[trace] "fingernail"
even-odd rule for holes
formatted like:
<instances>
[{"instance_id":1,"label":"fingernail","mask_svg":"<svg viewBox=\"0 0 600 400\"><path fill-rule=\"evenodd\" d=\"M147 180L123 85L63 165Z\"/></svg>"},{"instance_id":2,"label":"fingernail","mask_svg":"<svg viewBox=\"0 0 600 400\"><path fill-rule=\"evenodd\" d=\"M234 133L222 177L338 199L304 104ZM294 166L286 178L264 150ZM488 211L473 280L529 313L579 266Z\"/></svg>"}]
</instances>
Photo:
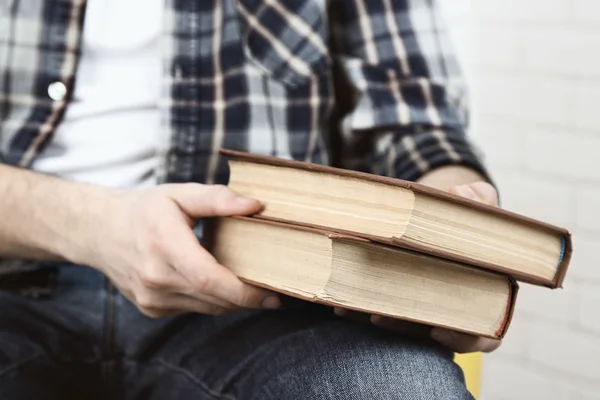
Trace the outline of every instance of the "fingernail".
<instances>
[{"instance_id":1,"label":"fingernail","mask_svg":"<svg viewBox=\"0 0 600 400\"><path fill-rule=\"evenodd\" d=\"M278 297L274 296L270 296L270 297L265 298L261 304L263 308L272 309L277 309L281 307L281 303Z\"/></svg>"},{"instance_id":2,"label":"fingernail","mask_svg":"<svg viewBox=\"0 0 600 400\"><path fill-rule=\"evenodd\" d=\"M256 206L257 202L257 200L256 200L241 196L237 196L235 199L235 202L239 205L243 207Z\"/></svg>"},{"instance_id":3,"label":"fingernail","mask_svg":"<svg viewBox=\"0 0 600 400\"><path fill-rule=\"evenodd\" d=\"M479 182L479 184L475 184L471 186L476 195L478 199L488 204L497 205L498 201L498 195L494 187L487 183Z\"/></svg>"},{"instance_id":4,"label":"fingernail","mask_svg":"<svg viewBox=\"0 0 600 400\"><path fill-rule=\"evenodd\" d=\"M473 189L470 185L461 185L459 189L461 194L465 197L469 198L474 200L477 199L477 196Z\"/></svg>"}]
</instances>

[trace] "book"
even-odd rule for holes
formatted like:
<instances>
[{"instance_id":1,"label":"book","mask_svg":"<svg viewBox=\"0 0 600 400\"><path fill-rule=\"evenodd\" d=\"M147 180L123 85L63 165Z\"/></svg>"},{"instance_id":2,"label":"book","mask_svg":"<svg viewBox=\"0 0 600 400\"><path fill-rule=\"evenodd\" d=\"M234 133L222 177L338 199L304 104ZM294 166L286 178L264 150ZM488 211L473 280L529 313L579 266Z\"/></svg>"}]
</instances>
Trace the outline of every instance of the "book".
<instances>
[{"instance_id":1,"label":"book","mask_svg":"<svg viewBox=\"0 0 600 400\"><path fill-rule=\"evenodd\" d=\"M224 265L245 282L308 301L435 326L439 326L484 337L502 338L509 327L518 290L517 284L510 276L474 267L405 249L373 242L369 240L322 230L247 217L214 218L207 222L207 247L219 262Z\"/></svg>"},{"instance_id":2,"label":"book","mask_svg":"<svg viewBox=\"0 0 600 400\"><path fill-rule=\"evenodd\" d=\"M495 207L412 182L315 164L222 149L220 153L228 157L230 172L229 187L240 194L262 201L264 208L255 217L319 228L360 237L381 243L412 250L511 275L521 281L552 288L561 287L572 253L571 235L567 230Z\"/></svg>"}]
</instances>

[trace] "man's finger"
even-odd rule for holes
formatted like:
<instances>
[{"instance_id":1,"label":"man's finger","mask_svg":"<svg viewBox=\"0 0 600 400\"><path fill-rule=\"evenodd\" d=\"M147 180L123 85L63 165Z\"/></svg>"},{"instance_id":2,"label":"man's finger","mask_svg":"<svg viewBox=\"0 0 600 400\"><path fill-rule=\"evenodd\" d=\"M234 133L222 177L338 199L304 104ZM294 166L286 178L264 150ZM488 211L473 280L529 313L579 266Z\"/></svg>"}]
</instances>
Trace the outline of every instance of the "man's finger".
<instances>
[{"instance_id":1,"label":"man's finger","mask_svg":"<svg viewBox=\"0 0 600 400\"><path fill-rule=\"evenodd\" d=\"M486 182L476 182L471 184L471 187L478 199L480 201L486 204L497 206L498 204L498 193L494 187L490 184Z\"/></svg>"},{"instance_id":2,"label":"man's finger","mask_svg":"<svg viewBox=\"0 0 600 400\"><path fill-rule=\"evenodd\" d=\"M230 302L204 293L200 293L195 289L188 283L185 290L183 290L175 294L193 299L207 303L211 303L220 306L220 307L232 309L241 307L234 304Z\"/></svg>"},{"instance_id":3,"label":"man's finger","mask_svg":"<svg viewBox=\"0 0 600 400\"><path fill-rule=\"evenodd\" d=\"M256 309L265 308L280 308L280 299L273 293L242 282L231 271L219 264L213 256L200 246L196 237L190 231L176 239L177 253L172 255L170 264L188 280L195 293L215 297L239 307Z\"/></svg>"},{"instance_id":4,"label":"man's finger","mask_svg":"<svg viewBox=\"0 0 600 400\"><path fill-rule=\"evenodd\" d=\"M493 351L499 347L502 341L487 338L479 337L446 329L442 328L433 328L431 331L431 338L453 351L457 353L484 352L489 352Z\"/></svg>"},{"instance_id":5,"label":"man's finger","mask_svg":"<svg viewBox=\"0 0 600 400\"><path fill-rule=\"evenodd\" d=\"M455 186L449 189L449 192L457 195L477 201L487 204L497 206L498 204L498 195L496 190L491 184L482 181L473 183Z\"/></svg>"},{"instance_id":6,"label":"man's finger","mask_svg":"<svg viewBox=\"0 0 600 400\"><path fill-rule=\"evenodd\" d=\"M372 324L382 328L390 330L407 336L419 338L428 337L431 328L429 326L411 322L385 317L378 315L372 315L370 319Z\"/></svg>"},{"instance_id":7,"label":"man's finger","mask_svg":"<svg viewBox=\"0 0 600 400\"><path fill-rule=\"evenodd\" d=\"M336 307L333 312L338 316L355 322L362 323L369 323L369 314L363 313L342 308Z\"/></svg>"},{"instance_id":8,"label":"man's finger","mask_svg":"<svg viewBox=\"0 0 600 400\"><path fill-rule=\"evenodd\" d=\"M185 291L189 286L189 284L184 277L173 268L171 266L160 263L156 263L140 270L137 274L137 279L142 289L153 290L168 293L176 292L181 293Z\"/></svg>"},{"instance_id":9,"label":"man's finger","mask_svg":"<svg viewBox=\"0 0 600 400\"><path fill-rule=\"evenodd\" d=\"M255 200L240 196L226 186L220 185L206 185L194 183L180 184L164 185L162 190L166 190L168 195L178 204L185 214L194 219L198 219L202 217L226 216L239 215L246 215L258 212L262 208L261 203Z\"/></svg>"},{"instance_id":10,"label":"man's finger","mask_svg":"<svg viewBox=\"0 0 600 400\"><path fill-rule=\"evenodd\" d=\"M278 296L268 291L252 286L241 281L229 270L216 262L203 265L205 274L196 287L202 294L213 296L233 304L240 307L255 309L259 309L263 308L272 309L279 308L281 304Z\"/></svg>"},{"instance_id":11,"label":"man's finger","mask_svg":"<svg viewBox=\"0 0 600 400\"><path fill-rule=\"evenodd\" d=\"M172 303L175 309L190 312L209 315L222 315L231 314L237 312L245 311L246 309L230 305L226 305L203 301L199 301L198 299L187 296L180 295L173 299Z\"/></svg>"},{"instance_id":12,"label":"man's finger","mask_svg":"<svg viewBox=\"0 0 600 400\"><path fill-rule=\"evenodd\" d=\"M138 273L138 285L137 292L151 292L156 297L164 296L181 295L188 297L192 297L200 301L215 304L225 308L234 308L236 306L230 302L203 293L199 293L185 277L172 266L168 265L157 265L159 266L148 267Z\"/></svg>"}]
</instances>

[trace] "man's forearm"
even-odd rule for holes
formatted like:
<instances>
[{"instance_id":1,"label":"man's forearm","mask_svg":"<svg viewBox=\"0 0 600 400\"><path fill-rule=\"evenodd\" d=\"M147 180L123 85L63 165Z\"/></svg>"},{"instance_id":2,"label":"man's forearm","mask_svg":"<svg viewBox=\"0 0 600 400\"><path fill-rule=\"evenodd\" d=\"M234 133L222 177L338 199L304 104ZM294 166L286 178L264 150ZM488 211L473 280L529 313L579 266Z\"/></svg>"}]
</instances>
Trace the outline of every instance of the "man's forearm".
<instances>
[{"instance_id":1,"label":"man's forearm","mask_svg":"<svg viewBox=\"0 0 600 400\"><path fill-rule=\"evenodd\" d=\"M90 185L72 182L41 174L0 164L0 257L59 260L71 259L87 238L85 233L94 228L94 220L102 219L101 211L110 190Z\"/></svg>"},{"instance_id":2,"label":"man's forearm","mask_svg":"<svg viewBox=\"0 0 600 400\"><path fill-rule=\"evenodd\" d=\"M113 192L108 189L86 184L72 182L49 176L0 164L0 257L5 257L81 261L74 260L82 247L88 245L90 234L106 216L102 210ZM453 186L485 180L485 178L473 170L462 166L448 166L435 169L422 177L419 182L423 184L445 190Z\"/></svg>"}]
</instances>

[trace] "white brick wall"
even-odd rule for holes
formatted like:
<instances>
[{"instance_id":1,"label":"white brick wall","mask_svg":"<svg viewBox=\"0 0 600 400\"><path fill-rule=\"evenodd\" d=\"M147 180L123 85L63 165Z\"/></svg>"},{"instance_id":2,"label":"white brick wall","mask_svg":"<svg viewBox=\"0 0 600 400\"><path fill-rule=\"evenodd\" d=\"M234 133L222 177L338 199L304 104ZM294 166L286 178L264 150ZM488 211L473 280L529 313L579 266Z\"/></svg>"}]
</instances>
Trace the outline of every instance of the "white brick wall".
<instances>
[{"instance_id":1,"label":"white brick wall","mask_svg":"<svg viewBox=\"0 0 600 400\"><path fill-rule=\"evenodd\" d=\"M576 235L576 250L573 254L572 265L576 266L570 269L568 276L579 281L588 282L592 284L600 285L600 254L599 247L600 235L595 236L591 233L590 235L577 232Z\"/></svg>"},{"instance_id":2,"label":"white brick wall","mask_svg":"<svg viewBox=\"0 0 600 400\"><path fill-rule=\"evenodd\" d=\"M566 324L537 321L536 325L532 324L526 332L528 336L527 357L533 362L565 375L589 380L591 384L598 381L600 371L600 342L597 337L577 329L565 327Z\"/></svg>"},{"instance_id":3,"label":"white brick wall","mask_svg":"<svg viewBox=\"0 0 600 400\"><path fill-rule=\"evenodd\" d=\"M500 199L502 206L507 209L514 210L531 217L541 219L554 224L564 226L572 223L575 214L574 205L574 195L568 184L544 177L534 176L522 176L522 167L513 168L505 167L496 167L493 177L500 190ZM495 153L496 147L490 147Z\"/></svg>"},{"instance_id":4,"label":"white brick wall","mask_svg":"<svg viewBox=\"0 0 600 400\"><path fill-rule=\"evenodd\" d=\"M488 375L495 376L513 376L511 385L521 388L516 392L507 387L506 382L499 379L489 380L486 384L485 388L486 398L491 398L499 400L529 400L537 399L568 400L568 389L560 385L560 383L551 378L530 370L526 364L515 364L513 360L509 357L503 358L498 357L494 362L487 365L486 371Z\"/></svg>"},{"instance_id":5,"label":"white brick wall","mask_svg":"<svg viewBox=\"0 0 600 400\"><path fill-rule=\"evenodd\" d=\"M595 24L597 28L597 26L600 22L600 3L596 0L573 0L574 6L574 21L578 23L588 23L592 25L592 28Z\"/></svg>"},{"instance_id":6,"label":"white brick wall","mask_svg":"<svg viewBox=\"0 0 600 400\"><path fill-rule=\"evenodd\" d=\"M569 119L569 103L574 94L568 79L564 78L554 78L531 72L513 72L506 70L489 69L482 67L477 71L478 75L476 79L478 102L478 112L499 116L513 120L535 123L541 122L558 126L567 126Z\"/></svg>"},{"instance_id":7,"label":"white brick wall","mask_svg":"<svg viewBox=\"0 0 600 400\"><path fill-rule=\"evenodd\" d=\"M569 0L492 0L480 1L474 0L472 3L477 11L477 16L482 18L506 21L517 21L524 22L528 21L545 22L560 22L566 19L570 11Z\"/></svg>"},{"instance_id":8,"label":"white brick wall","mask_svg":"<svg viewBox=\"0 0 600 400\"><path fill-rule=\"evenodd\" d=\"M574 99L572 125L577 128L582 129L588 129L593 133L599 136L600 130L600 118L598 118L598 110L597 106L600 102L600 83L593 81L583 80L585 81L578 81L573 85L574 91Z\"/></svg>"},{"instance_id":9,"label":"white brick wall","mask_svg":"<svg viewBox=\"0 0 600 400\"><path fill-rule=\"evenodd\" d=\"M575 305L576 316L578 325L592 334L600 334L600 290L598 290L598 286L594 284L588 284L586 285L581 285L578 287L580 294Z\"/></svg>"},{"instance_id":10,"label":"white brick wall","mask_svg":"<svg viewBox=\"0 0 600 400\"><path fill-rule=\"evenodd\" d=\"M593 49L597 49L600 44L600 32L588 28L580 29L574 25L569 25L559 28L554 26L540 27L535 26L523 28L521 35L523 46L523 67L537 73L554 73L576 78L583 75L596 77L600 76L600 59Z\"/></svg>"},{"instance_id":11,"label":"white brick wall","mask_svg":"<svg viewBox=\"0 0 600 400\"><path fill-rule=\"evenodd\" d=\"M571 179L576 180L581 179L600 180L600 160L598 152L600 148L600 137L590 137L579 135L571 128L563 128L556 130L549 127L541 127L534 129L530 128L521 145L525 145L526 153L526 166L530 171L545 173L552 176L557 182L565 182Z\"/></svg>"},{"instance_id":12,"label":"white brick wall","mask_svg":"<svg viewBox=\"0 0 600 400\"><path fill-rule=\"evenodd\" d=\"M577 225L583 228L594 231L600 227L600 187L596 186L595 188L584 187L578 190L577 191L577 203L576 207L577 215Z\"/></svg>"},{"instance_id":13,"label":"white brick wall","mask_svg":"<svg viewBox=\"0 0 600 400\"><path fill-rule=\"evenodd\" d=\"M547 399L552 400L600 400L600 0L437 0L445 9L452 10L459 1L461 13L450 13L450 27L470 26L472 30L471 41L459 44L458 50L467 48L466 69L472 84L476 139L487 155L488 164L500 188L503 207L570 228L573 234L575 251L564 289L554 291L522 284L514 321L502 347L496 352L484 358L483 400Z\"/></svg>"}]
</instances>

